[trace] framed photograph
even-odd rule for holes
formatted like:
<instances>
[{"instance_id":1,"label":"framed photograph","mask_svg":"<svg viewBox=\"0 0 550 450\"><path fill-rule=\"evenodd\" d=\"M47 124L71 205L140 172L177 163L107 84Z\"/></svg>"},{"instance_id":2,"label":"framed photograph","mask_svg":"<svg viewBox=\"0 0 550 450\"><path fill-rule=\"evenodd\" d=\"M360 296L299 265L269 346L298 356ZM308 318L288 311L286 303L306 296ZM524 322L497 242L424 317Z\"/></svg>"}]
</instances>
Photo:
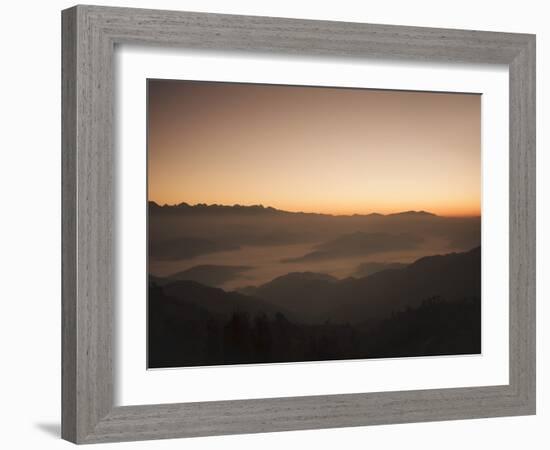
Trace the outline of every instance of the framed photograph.
<instances>
[{"instance_id":1,"label":"framed photograph","mask_svg":"<svg viewBox=\"0 0 550 450\"><path fill-rule=\"evenodd\" d=\"M62 436L71 442L88 443L200 436L535 414L535 39L534 35L88 6L76 6L62 12L63 149Z\"/></svg>"}]
</instances>

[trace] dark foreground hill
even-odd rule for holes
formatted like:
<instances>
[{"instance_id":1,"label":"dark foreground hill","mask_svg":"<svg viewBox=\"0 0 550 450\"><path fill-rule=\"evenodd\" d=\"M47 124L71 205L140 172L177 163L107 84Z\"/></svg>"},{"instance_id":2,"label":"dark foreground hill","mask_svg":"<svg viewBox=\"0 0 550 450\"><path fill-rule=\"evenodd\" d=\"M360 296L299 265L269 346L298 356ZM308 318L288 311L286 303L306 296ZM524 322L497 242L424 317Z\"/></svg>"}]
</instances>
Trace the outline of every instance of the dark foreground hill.
<instances>
[{"instance_id":1,"label":"dark foreground hill","mask_svg":"<svg viewBox=\"0 0 550 450\"><path fill-rule=\"evenodd\" d=\"M358 279L336 280L325 275L308 273L289 274L257 288L246 288L245 293L229 292L204 286L196 282L181 280L160 285L155 279L149 282L149 326L148 341L149 367L167 367L268 362L282 362L462 354L479 353L481 344L480 263L481 250L477 248L469 252L423 258L404 268L383 271Z\"/></svg>"},{"instance_id":2,"label":"dark foreground hill","mask_svg":"<svg viewBox=\"0 0 550 450\"><path fill-rule=\"evenodd\" d=\"M295 319L309 323L327 320L340 323L356 323L374 319L379 320L389 316L393 312L399 311L407 307L417 307L423 300L433 297L440 297L446 300L454 300L471 297L480 297L481 287L481 249L478 247L468 252L424 257L409 265L380 271L365 277L337 280L327 275L304 272L285 275L258 287L247 287L243 293L261 298L291 313Z\"/></svg>"}]
</instances>

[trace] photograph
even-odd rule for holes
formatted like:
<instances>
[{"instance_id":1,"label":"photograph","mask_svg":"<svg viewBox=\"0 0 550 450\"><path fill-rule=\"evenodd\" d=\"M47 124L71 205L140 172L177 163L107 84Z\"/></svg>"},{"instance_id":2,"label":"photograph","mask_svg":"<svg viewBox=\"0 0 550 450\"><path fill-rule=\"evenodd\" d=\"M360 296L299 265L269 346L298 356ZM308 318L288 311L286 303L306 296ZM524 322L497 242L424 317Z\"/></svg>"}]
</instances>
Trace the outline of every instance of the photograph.
<instances>
[{"instance_id":1,"label":"photograph","mask_svg":"<svg viewBox=\"0 0 550 450\"><path fill-rule=\"evenodd\" d=\"M286 363L482 354L481 343L481 95L477 93L431 92L326 86L304 86L165 79L147 79L147 305L147 365L149 369L246 364Z\"/></svg>"}]
</instances>

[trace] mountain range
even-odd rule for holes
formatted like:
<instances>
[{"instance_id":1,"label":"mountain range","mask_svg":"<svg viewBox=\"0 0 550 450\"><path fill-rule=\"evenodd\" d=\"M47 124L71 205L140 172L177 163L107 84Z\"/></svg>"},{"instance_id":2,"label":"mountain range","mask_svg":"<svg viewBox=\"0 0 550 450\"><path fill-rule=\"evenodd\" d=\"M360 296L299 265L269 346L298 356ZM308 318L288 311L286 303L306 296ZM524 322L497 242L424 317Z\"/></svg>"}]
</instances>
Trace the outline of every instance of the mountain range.
<instances>
[{"instance_id":1,"label":"mountain range","mask_svg":"<svg viewBox=\"0 0 550 450\"><path fill-rule=\"evenodd\" d=\"M289 273L259 286L244 287L235 292L226 292L221 289L213 289L195 281L185 280L180 273L177 279L167 279L151 278L151 282L161 287L166 295L179 301L195 304L212 312L246 311L256 313L262 310L271 314L278 311L283 312L294 320L307 323L320 323L327 320L339 323L353 323L383 319L398 311L417 306L427 298L438 297L448 301L471 297L481 297L481 248L477 247L468 252L424 257L409 265L384 270L359 278L337 279L329 275L309 272Z\"/></svg>"},{"instance_id":2,"label":"mountain range","mask_svg":"<svg viewBox=\"0 0 550 450\"><path fill-rule=\"evenodd\" d=\"M387 214L382 214L375 212L366 214L338 215L300 211L295 212L278 209L270 206L265 206L261 204L253 205L242 205L238 204L232 205L213 204L199 203L194 205L183 202L176 204L168 204L160 205L153 201L149 201L148 204L150 213L179 214L220 214L220 213L249 215L260 214L293 215L323 216L330 217L402 217L406 216L411 217L438 217L434 214L423 210L417 211L411 210Z\"/></svg>"},{"instance_id":3,"label":"mountain range","mask_svg":"<svg viewBox=\"0 0 550 450\"><path fill-rule=\"evenodd\" d=\"M148 320L149 367L168 367L247 363L304 361L479 353L481 348L481 250L478 246L470 251L425 257L403 267L388 268L363 277L338 279L326 274L310 272L294 272L276 278L267 283L231 291L207 286L192 280L149 277ZM188 271L192 275L202 271Z\"/></svg>"}]
</instances>

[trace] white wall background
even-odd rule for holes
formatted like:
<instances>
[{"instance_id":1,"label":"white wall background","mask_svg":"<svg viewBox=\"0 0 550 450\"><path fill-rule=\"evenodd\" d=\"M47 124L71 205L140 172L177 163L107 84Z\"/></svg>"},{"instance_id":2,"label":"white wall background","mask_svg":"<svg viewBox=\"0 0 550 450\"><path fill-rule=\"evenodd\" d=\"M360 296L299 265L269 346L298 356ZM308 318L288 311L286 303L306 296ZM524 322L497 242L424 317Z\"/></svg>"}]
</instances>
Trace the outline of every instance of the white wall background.
<instances>
[{"instance_id":1,"label":"white wall background","mask_svg":"<svg viewBox=\"0 0 550 450\"><path fill-rule=\"evenodd\" d=\"M47 1L6 2L2 5L0 91L0 191L2 210L0 222L0 337L1 355L0 385L1 447L6 448L69 448L70 444L59 439L60 395L60 29L60 10L73 5L71 1L51 0ZM550 392L544 379L550 356L547 346L549 342L550 309L543 303L549 292L548 267L549 239L541 231L549 226L549 207L544 208L545 193L550 189L550 182L542 177L550 168L543 151L548 141L545 125L550 121L548 83L550 79L548 65L550 30L544 1L495 1L463 0L459 2L391 0L372 2L341 0L333 2L286 0L268 1L238 0L124 1L98 2L108 5L289 17L533 33L537 33L538 223L538 416L293 432L119 444L116 448L180 448L185 445L187 449L235 448L244 449L313 446L319 449L346 446L381 448L462 449L467 448L546 449L550 440L547 427L550 423Z\"/></svg>"}]
</instances>

